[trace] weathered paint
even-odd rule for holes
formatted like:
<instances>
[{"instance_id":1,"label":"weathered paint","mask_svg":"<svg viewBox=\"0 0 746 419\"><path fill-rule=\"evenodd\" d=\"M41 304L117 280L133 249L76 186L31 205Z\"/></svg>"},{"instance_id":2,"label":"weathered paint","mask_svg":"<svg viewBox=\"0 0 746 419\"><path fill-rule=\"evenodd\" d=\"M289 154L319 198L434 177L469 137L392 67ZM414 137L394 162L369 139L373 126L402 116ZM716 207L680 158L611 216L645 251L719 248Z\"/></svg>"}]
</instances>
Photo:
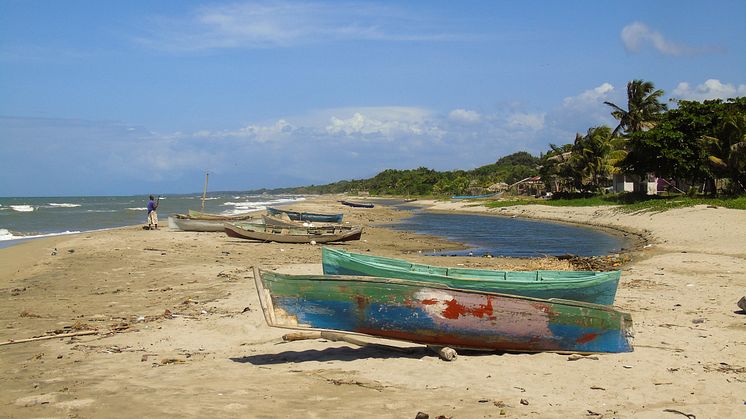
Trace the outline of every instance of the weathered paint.
<instances>
[{"instance_id":1,"label":"weathered paint","mask_svg":"<svg viewBox=\"0 0 746 419\"><path fill-rule=\"evenodd\" d=\"M467 289L524 296L542 299L555 298L609 305L613 304L620 277L620 271L602 272L580 271L505 271L477 269L440 267L413 263L399 259L359 254L325 247L322 250L322 263L325 275L358 275L413 280L434 283L458 289Z\"/></svg>"},{"instance_id":2,"label":"weathered paint","mask_svg":"<svg viewBox=\"0 0 746 419\"><path fill-rule=\"evenodd\" d=\"M274 319L266 318L271 326L306 329L310 328L345 331L424 343L483 349L533 351L619 352L632 351L629 340L631 321L628 315L604 306L571 301L543 300L507 295L454 289L420 282L386 278L338 276L295 276L264 272L260 275L257 269L257 288L269 291L269 301L264 297L262 304L272 305L275 313Z\"/></svg>"}]
</instances>

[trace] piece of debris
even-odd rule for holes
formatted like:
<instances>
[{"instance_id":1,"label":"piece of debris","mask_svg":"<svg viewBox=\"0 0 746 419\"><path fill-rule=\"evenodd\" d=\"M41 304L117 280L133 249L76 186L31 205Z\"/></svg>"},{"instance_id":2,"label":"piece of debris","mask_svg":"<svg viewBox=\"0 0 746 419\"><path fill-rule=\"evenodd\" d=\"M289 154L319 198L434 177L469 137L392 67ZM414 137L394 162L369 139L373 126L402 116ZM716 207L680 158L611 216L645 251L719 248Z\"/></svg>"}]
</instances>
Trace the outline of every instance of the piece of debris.
<instances>
[{"instance_id":1,"label":"piece of debris","mask_svg":"<svg viewBox=\"0 0 746 419\"><path fill-rule=\"evenodd\" d=\"M185 363L186 361L181 359L173 358L165 358L160 360L160 365L177 364Z\"/></svg>"},{"instance_id":2,"label":"piece of debris","mask_svg":"<svg viewBox=\"0 0 746 419\"><path fill-rule=\"evenodd\" d=\"M568 357L568 361L575 361L581 359L599 360L598 356L586 355L577 354L573 354Z\"/></svg>"},{"instance_id":3,"label":"piece of debris","mask_svg":"<svg viewBox=\"0 0 746 419\"><path fill-rule=\"evenodd\" d=\"M737 306L746 314L746 296L744 296L737 302Z\"/></svg>"},{"instance_id":4,"label":"piece of debris","mask_svg":"<svg viewBox=\"0 0 746 419\"><path fill-rule=\"evenodd\" d=\"M666 412L679 414L685 416L690 419L696 419L696 415L692 414L690 414L674 409L665 409L662 411Z\"/></svg>"},{"instance_id":5,"label":"piece of debris","mask_svg":"<svg viewBox=\"0 0 746 419\"><path fill-rule=\"evenodd\" d=\"M520 404L525 405L529 405L529 401L526 399L522 399L524 398L520 399Z\"/></svg>"},{"instance_id":6,"label":"piece of debris","mask_svg":"<svg viewBox=\"0 0 746 419\"><path fill-rule=\"evenodd\" d=\"M415 417L415 419L429 419L429 414L422 412L418 412Z\"/></svg>"}]
</instances>

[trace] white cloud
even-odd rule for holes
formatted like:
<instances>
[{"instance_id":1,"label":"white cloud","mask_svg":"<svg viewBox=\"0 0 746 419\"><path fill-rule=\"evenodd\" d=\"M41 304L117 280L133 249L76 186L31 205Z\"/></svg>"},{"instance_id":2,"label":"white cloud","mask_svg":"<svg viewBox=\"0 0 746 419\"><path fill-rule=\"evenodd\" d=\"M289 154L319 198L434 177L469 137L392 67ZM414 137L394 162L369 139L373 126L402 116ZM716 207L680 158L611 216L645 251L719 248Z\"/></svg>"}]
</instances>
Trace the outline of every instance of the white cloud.
<instances>
[{"instance_id":1,"label":"white cloud","mask_svg":"<svg viewBox=\"0 0 746 419\"><path fill-rule=\"evenodd\" d=\"M742 96L746 96L746 84L736 85L728 83L723 83L717 79L709 79L693 88L686 82L680 82L674 90L673 95L682 99L702 101L712 99L724 99Z\"/></svg>"},{"instance_id":2,"label":"white cloud","mask_svg":"<svg viewBox=\"0 0 746 419\"><path fill-rule=\"evenodd\" d=\"M342 134L348 136L375 136L384 137L390 140L402 136L412 136L430 135L436 137L440 136L440 129L431 121L429 112L419 108L397 107L382 107L378 108L361 108L357 110L338 110L333 112L353 114L347 117L334 115L330 116L329 121L325 128L326 133L336 135Z\"/></svg>"},{"instance_id":3,"label":"white cloud","mask_svg":"<svg viewBox=\"0 0 746 419\"><path fill-rule=\"evenodd\" d=\"M696 49L682 44L678 44L668 40L659 32L653 30L643 23L639 22L634 22L622 28L621 36L625 49L631 52L639 52L643 46L649 44L658 51L666 55L680 55L697 52Z\"/></svg>"},{"instance_id":4,"label":"white cloud","mask_svg":"<svg viewBox=\"0 0 746 419\"><path fill-rule=\"evenodd\" d=\"M517 128L521 129L526 128L533 130L540 130L544 128L545 113L532 114L530 113L514 113L508 116L508 127L513 128Z\"/></svg>"},{"instance_id":5,"label":"white cloud","mask_svg":"<svg viewBox=\"0 0 746 419\"><path fill-rule=\"evenodd\" d=\"M235 130L210 131L204 130L194 132L191 136L195 138L214 139L226 139L230 138L248 140L255 142L261 143L277 141L282 138L286 138L298 128L283 119L279 119L271 125L265 125L251 124Z\"/></svg>"},{"instance_id":6,"label":"white cloud","mask_svg":"<svg viewBox=\"0 0 746 419\"><path fill-rule=\"evenodd\" d=\"M607 100L609 94L614 91L614 86L606 81L597 87L585 91L578 95L564 98L563 101L563 106L570 107L577 107L590 105L594 106Z\"/></svg>"},{"instance_id":7,"label":"white cloud","mask_svg":"<svg viewBox=\"0 0 746 419\"><path fill-rule=\"evenodd\" d=\"M159 17L152 19L147 36L140 37L137 41L154 48L176 51L191 51L213 49L287 47L325 41L346 40L403 41L437 41L457 38L441 31L442 23L430 22L423 14L413 15L390 6L345 2L331 3L270 0L265 1L203 6L194 10L188 17L174 18Z\"/></svg>"},{"instance_id":8,"label":"white cloud","mask_svg":"<svg viewBox=\"0 0 746 419\"><path fill-rule=\"evenodd\" d=\"M455 109L448 114L448 118L453 121L464 123L475 123L480 122L481 116L478 112L470 110L462 109Z\"/></svg>"}]
</instances>

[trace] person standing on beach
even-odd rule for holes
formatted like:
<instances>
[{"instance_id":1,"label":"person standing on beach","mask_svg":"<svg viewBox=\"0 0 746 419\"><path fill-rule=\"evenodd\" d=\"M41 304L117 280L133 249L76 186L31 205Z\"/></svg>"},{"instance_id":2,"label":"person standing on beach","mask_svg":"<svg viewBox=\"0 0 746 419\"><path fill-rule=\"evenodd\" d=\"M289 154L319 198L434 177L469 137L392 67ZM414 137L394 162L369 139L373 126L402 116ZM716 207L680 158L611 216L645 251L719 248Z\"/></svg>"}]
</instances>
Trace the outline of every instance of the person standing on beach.
<instances>
[{"instance_id":1,"label":"person standing on beach","mask_svg":"<svg viewBox=\"0 0 746 419\"><path fill-rule=\"evenodd\" d=\"M158 219L156 210L158 206L158 201L154 199L153 195L149 195L149 201L147 206L148 216L148 229L158 229Z\"/></svg>"}]
</instances>

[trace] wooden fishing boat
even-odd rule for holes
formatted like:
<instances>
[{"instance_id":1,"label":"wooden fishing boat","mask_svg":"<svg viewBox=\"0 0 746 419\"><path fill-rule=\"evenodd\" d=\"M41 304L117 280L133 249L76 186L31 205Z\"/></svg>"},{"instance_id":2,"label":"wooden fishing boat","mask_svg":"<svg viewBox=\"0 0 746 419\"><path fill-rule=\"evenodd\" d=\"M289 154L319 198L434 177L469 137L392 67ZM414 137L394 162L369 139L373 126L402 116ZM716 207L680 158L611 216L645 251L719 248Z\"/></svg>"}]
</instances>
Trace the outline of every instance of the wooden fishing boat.
<instances>
[{"instance_id":1,"label":"wooden fishing boat","mask_svg":"<svg viewBox=\"0 0 746 419\"><path fill-rule=\"evenodd\" d=\"M341 226L319 227L305 227L301 226L293 227L286 227L244 222L235 222L231 223L225 223L224 228L225 233L231 237L256 240L267 242L294 243L324 243L359 240L362 233L362 228L358 227Z\"/></svg>"},{"instance_id":2,"label":"wooden fishing boat","mask_svg":"<svg viewBox=\"0 0 746 419\"><path fill-rule=\"evenodd\" d=\"M254 267L254 277L265 319L270 326L304 330L333 330L425 344L486 350L533 352L548 351L588 353L607 352L629 352L633 350L630 342L632 322L630 315L602 305L556 299L546 300L511 295L450 288L439 284L391 278L356 276L288 275L260 270Z\"/></svg>"},{"instance_id":3,"label":"wooden fishing boat","mask_svg":"<svg viewBox=\"0 0 746 419\"><path fill-rule=\"evenodd\" d=\"M224 232L224 225L225 221L223 220L195 219L181 214L177 214L174 216L169 217L169 223L173 222L175 228L183 231L202 232ZM256 220L260 222L262 220Z\"/></svg>"},{"instance_id":4,"label":"wooden fishing boat","mask_svg":"<svg viewBox=\"0 0 746 419\"><path fill-rule=\"evenodd\" d=\"M374 204L370 203L354 202L342 200L343 201L339 201L341 204L352 207L361 208L374 208Z\"/></svg>"},{"instance_id":5,"label":"wooden fishing boat","mask_svg":"<svg viewBox=\"0 0 746 419\"><path fill-rule=\"evenodd\" d=\"M499 194L500 193L489 193L491 194L473 195L460 195L452 196L449 198L454 199L459 199L457 200L466 199L481 199L493 197Z\"/></svg>"},{"instance_id":6,"label":"wooden fishing boat","mask_svg":"<svg viewBox=\"0 0 746 419\"><path fill-rule=\"evenodd\" d=\"M231 221L242 220L246 220L258 218L258 215L256 211L237 214L228 215L207 213L189 209L188 211L190 219L214 220Z\"/></svg>"},{"instance_id":7,"label":"wooden fishing boat","mask_svg":"<svg viewBox=\"0 0 746 419\"><path fill-rule=\"evenodd\" d=\"M621 274L620 271L599 272L587 271L552 271L548 270L528 271L509 271L445 267L440 267L414 263L399 259L352 253L336 249L322 248L322 261L324 274L333 275L360 275L407 279L441 284L451 287L540 298L556 298L608 305L613 304Z\"/></svg>"},{"instance_id":8,"label":"wooden fishing boat","mask_svg":"<svg viewBox=\"0 0 746 419\"><path fill-rule=\"evenodd\" d=\"M279 209L268 206L267 210L270 215L276 215L287 214L291 220L300 221L326 222L333 223L342 223L343 214L328 214L316 213L302 212Z\"/></svg>"},{"instance_id":9,"label":"wooden fishing boat","mask_svg":"<svg viewBox=\"0 0 746 419\"><path fill-rule=\"evenodd\" d=\"M303 227L303 222L293 221L288 218L275 217L266 215L262 215L262 219L264 223L269 226L278 227L288 227L292 228L297 227Z\"/></svg>"}]
</instances>

